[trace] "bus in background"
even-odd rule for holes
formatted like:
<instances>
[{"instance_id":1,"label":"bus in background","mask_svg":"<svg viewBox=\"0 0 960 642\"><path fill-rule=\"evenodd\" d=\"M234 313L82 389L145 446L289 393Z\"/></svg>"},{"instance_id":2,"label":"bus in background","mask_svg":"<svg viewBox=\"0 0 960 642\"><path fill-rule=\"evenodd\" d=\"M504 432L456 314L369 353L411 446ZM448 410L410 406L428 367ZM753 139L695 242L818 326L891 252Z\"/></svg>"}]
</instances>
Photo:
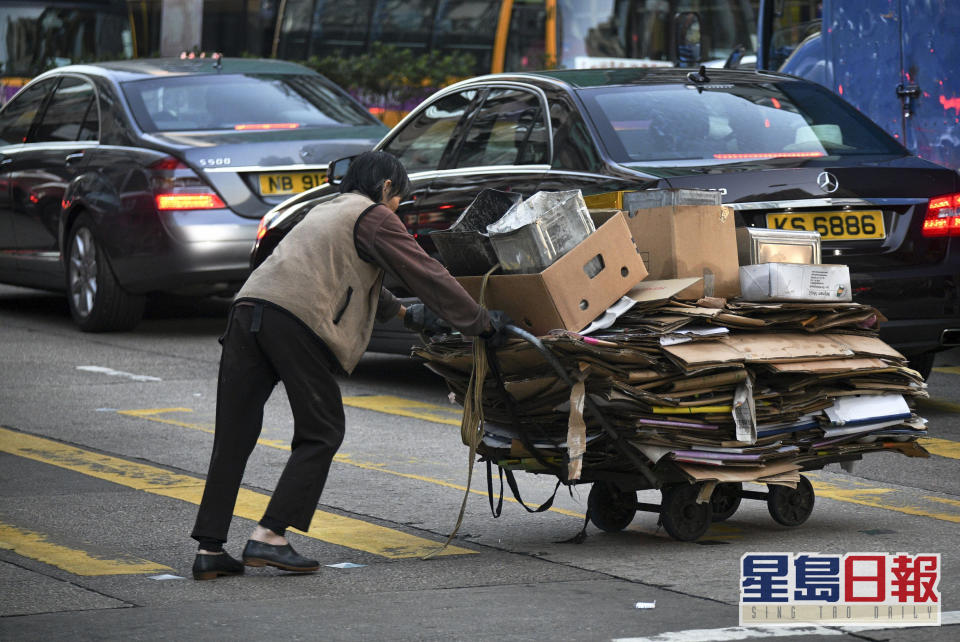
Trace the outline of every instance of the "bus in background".
<instances>
[{"instance_id":1,"label":"bus in background","mask_svg":"<svg viewBox=\"0 0 960 642\"><path fill-rule=\"evenodd\" d=\"M759 8L757 67L785 72L817 82L837 93L899 140L911 151L921 157L951 168L960 169L960 40L960 1L930 2L926 0L898 0L894 2L878 2L874 0L761 0Z\"/></svg>"},{"instance_id":2,"label":"bus in background","mask_svg":"<svg viewBox=\"0 0 960 642\"><path fill-rule=\"evenodd\" d=\"M724 63L731 55L752 54L756 44L756 0L355 0L349 3L326 0L285 0L279 20L276 56L291 60L362 53L375 41L423 52L434 50L468 53L474 57L476 74L552 67L585 68L631 66L690 66L704 62Z\"/></svg>"},{"instance_id":3,"label":"bus in background","mask_svg":"<svg viewBox=\"0 0 960 642\"><path fill-rule=\"evenodd\" d=\"M0 9L0 106L34 76L54 66L61 66L72 62L132 57L136 51L135 34L131 24L131 16L126 0L4 0Z\"/></svg>"}]
</instances>

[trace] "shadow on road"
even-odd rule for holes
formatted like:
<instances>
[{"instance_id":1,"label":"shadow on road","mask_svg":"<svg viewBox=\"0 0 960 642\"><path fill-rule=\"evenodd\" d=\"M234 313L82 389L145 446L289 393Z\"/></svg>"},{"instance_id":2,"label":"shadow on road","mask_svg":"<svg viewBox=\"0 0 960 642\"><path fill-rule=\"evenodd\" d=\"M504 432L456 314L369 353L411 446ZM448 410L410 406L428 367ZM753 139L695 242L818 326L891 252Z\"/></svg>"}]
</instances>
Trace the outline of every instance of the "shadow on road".
<instances>
[{"instance_id":1,"label":"shadow on road","mask_svg":"<svg viewBox=\"0 0 960 642\"><path fill-rule=\"evenodd\" d=\"M162 334L193 335L209 334L219 336L226 324L231 299L220 297L181 297L169 295L155 295L148 298L143 321L132 332L119 334L137 334L154 336ZM64 328L75 329L64 294L11 286L0 285L0 313L12 319L18 319L26 323L51 323Z\"/></svg>"}]
</instances>

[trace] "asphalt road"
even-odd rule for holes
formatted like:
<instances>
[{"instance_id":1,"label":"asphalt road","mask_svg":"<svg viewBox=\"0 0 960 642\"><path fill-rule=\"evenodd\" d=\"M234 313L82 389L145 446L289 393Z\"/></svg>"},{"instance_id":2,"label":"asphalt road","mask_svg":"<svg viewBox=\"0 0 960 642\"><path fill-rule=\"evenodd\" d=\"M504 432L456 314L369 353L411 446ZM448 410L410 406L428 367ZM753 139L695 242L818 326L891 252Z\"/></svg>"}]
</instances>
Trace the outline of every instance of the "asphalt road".
<instances>
[{"instance_id":1,"label":"asphalt road","mask_svg":"<svg viewBox=\"0 0 960 642\"><path fill-rule=\"evenodd\" d=\"M730 520L717 524L697 543L679 543L662 532L653 513L639 513L627 530L611 535L590 526L583 544L564 543L582 527L588 486L560 492L554 509L533 516L508 497L500 519L490 517L483 467L476 466L462 526L451 547L428 561L455 523L467 480L467 453L459 437L459 408L449 403L443 382L407 357L368 354L354 375L341 383L347 409L348 432L309 532L289 536L297 550L321 560L320 572L302 576L251 568L244 576L197 583L189 577L195 546L189 536L212 442L219 335L226 319L226 302L165 300L151 304L145 322L133 333L89 335L75 330L60 296L0 285L0 639L145 640L173 639L476 640L740 639L773 636L783 639L953 640L960 638L955 596L960 594L960 549L957 542L960 507L960 349L941 354L928 386L931 398L919 408L929 420L931 459L913 459L891 454L869 456L851 475L834 466L812 474L818 505L805 525L790 530L774 523L763 502L747 501ZM855 630L839 627L799 630L738 628L739 561L748 552L874 552L941 553L944 621L956 624L933 628ZM268 404L262 438L249 463L227 548L238 556L286 459L293 421L280 388ZM521 473L523 497L535 505L551 494L552 480ZM657 504L658 491L643 491L640 500Z\"/></svg>"}]
</instances>

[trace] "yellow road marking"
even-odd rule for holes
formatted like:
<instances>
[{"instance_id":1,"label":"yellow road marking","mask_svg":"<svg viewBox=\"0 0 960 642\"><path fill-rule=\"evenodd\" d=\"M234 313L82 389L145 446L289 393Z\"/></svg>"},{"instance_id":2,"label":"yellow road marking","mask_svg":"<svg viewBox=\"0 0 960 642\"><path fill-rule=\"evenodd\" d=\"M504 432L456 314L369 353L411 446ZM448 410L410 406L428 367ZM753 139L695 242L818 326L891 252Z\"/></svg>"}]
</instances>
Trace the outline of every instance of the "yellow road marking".
<instances>
[{"instance_id":1,"label":"yellow road marking","mask_svg":"<svg viewBox=\"0 0 960 642\"><path fill-rule=\"evenodd\" d=\"M960 442L937 438L920 438L917 442L933 454L944 457L956 459L960 459Z\"/></svg>"},{"instance_id":2,"label":"yellow road marking","mask_svg":"<svg viewBox=\"0 0 960 642\"><path fill-rule=\"evenodd\" d=\"M367 470L371 470L399 477L424 482L449 488L463 492L467 490L465 486L452 483L430 477L387 469L385 464L354 460L348 453L338 453L334 458L335 462ZM120 414L141 418L151 421L184 427L212 434L214 430L212 425L187 422L156 416L161 414L173 412L193 412L189 408L159 408L157 409L123 410L116 411ZM290 451L290 446L282 440L261 439L256 442L264 446L281 450ZM585 518L585 514L553 507L549 511L577 518L581 520ZM487 491L470 488L470 492L487 498ZM503 501L520 504L515 499L505 496ZM457 420L456 425L461 425ZM436 419L427 419L432 421Z\"/></svg>"},{"instance_id":3,"label":"yellow road marking","mask_svg":"<svg viewBox=\"0 0 960 642\"><path fill-rule=\"evenodd\" d=\"M388 395L372 395L370 396L352 396L343 398L344 405L396 415L404 416L444 424L461 426L462 409L458 406L451 405L447 407Z\"/></svg>"},{"instance_id":4,"label":"yellow road marking","mask_svg":"<svg viewBox=\"0 0 960 642\"><path fill-rule=\"evenodd\" d=\"M942 373L955 374L960 375L960 366L944 366L942 367L934 367L933 371Z\"/></svg>"},{"instance_id":5,"label":"yellow road marking","mask_svg":"<svg viewBox=\"0 0 960 642\"><path fill-rule=\"evenodd\" d=\"M853 478L842 482L829 482L824 480L815 472L806 472L805 475L809 478L818 498L827 498L839 501L888 510L918 516L928 517L949 522L960 523L960 511L947 513L938 511L936 507L919 502L913 497L890 488L871 487Z\"/></svg>"},{"instance_id":6,"label":"yellow road marking","mask_svg":"<svg viewBox=\"0 0 960 642\"><path fill-rule=\"evenodd\" d=\"M917 403L918 407L936 410L939 410L951 413L960 413L960 404L953 403L934 399L930 399L918 398Z\"/></svg>"},{"instance_id":7,"label":"yellow road marking","mask_svg":"<svg viewBox=\"0 0 960 642\"><path fill-rule=\"evenodd\" d=\"M932 501L946 504L954 506L960 507L960 501L946 498L940 498L932 496L926 496L925 499Z\"/></svg>"},{"instance_id":8,"label":"yellow road marking","mask_svg":"<svg viewBox=\"0 0 960 642\"><path fill-rule=\"evenodd\" d=\"M91 576L141 574L152 572L173 571L170 567L139 558L122 554L109 557L51 542L46 535L30 530L0 523L0 549L11 550L19 555L51 565L76 575Z\"/></svg>"},{"instance_id":9,"label":"yellow road marking","mask_svg":"<svg viewBox=\"0 0 960 642\"><path fill-rule=\"evenodd\" d=\"M49 440L0 428L0 451L41 462L153 494L198 504L201 498L204 480L163 469L85 450ZM404 558L421 557L436 550L439 544L434 541L355 519L317 510L314 514L310 530L305 533L308 537L390 558ZM234 514L255 521L261 519L270 496L241 488ZM448 555L475 553L467 549L451 546L439 554Z\"/></svg>"},{"instance_id":10,"label":"yellow road marking","mask_svg":"<svg viewBox=\"0 0 960 642\"><path fill-rule=\"evenodd\" d=\"M742 539L744 530L740 528L724 522L715 522L710 524L708 531L703 537L706 539L719 540L729 540Z\"/></svg>"},{"instance_id":11,"label":"yellow road marking","mask_svg":"<svg viewBox=\"0 0 960 642\"><path fill-rule=\"evenodd\" d=\"M902 498L902 494L891 488L864 486L853 480L851 486L818 481L815 473L805 473L810 477L818 497L947 521L960 523L960 514L945 513L926 503L917 503L915 499ZM389 470L382 464L356 461L346 454L338 454L334 460L344 464L464 491L465 487L424 476ZM364 408L392 414L386 408L424 408L432 405L384 396L374 398L374 402L364 404ZM165 412L186 411L190 409L177 408L130 411L118 411L120 413L211 432L212 428L201 425L160 418L153 415ZM956 458L960 443L942 439L924 438L920 442L937 455ZM551 507L550 511L584 520L584 514ZM286 445L277 445L277 440L262 440L258 443L272 447L288 449ZM418 418L430 421L437 421L427 412ZM486 496L486 491L471 489L471 493ZM441 422L459 425L459 421L448 420ZM433 406L434 409L447 410L441 406ZM370 396L349 399L371 399ZM516 501L505 496L504 501Z\"/></svg>"}]
</instances>

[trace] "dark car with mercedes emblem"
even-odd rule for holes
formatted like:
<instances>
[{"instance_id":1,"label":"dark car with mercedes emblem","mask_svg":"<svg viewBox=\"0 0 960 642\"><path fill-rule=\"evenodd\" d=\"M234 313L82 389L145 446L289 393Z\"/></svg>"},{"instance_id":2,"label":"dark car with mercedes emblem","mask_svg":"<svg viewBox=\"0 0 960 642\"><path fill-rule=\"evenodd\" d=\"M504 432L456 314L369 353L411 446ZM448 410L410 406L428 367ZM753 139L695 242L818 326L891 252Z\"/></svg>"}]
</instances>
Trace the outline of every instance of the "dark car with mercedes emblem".
<instances>
[{"instance_id":1,"label":"dark car with mercedes emblem","mask_svg":"<svg viewBox=\"0 0 960 642\"><path fill-rule=\"evenodd\" d=\"M260 219L273 205L322 183L330 160L370 149L388 130L353 98L323 76L300 65L274 60L234 59L207 56L182 59L147 59L67 66L44 73L29 83L0 111L0 282L67 292L72 317L83 331L130 329L141 319L146 295L157 292L191 295L231 294L249 274L249 255Z\"/></svg>"},{"instance_id":2,"label":"dark car with mercedes emblem","mask_svg":"<svg viewBox=\"0 0 960 642\"><path fill-rule=\"evenodd\" d=\"M882 337L908 355L919 369L929 371L934 351L960 343L960 177L956 172L918 158L838 96L813 83L785 75L734 70L620 69L612 70L567 70L483 76L461 82L432 95L375 146L398 156L408 170L415 190L398 211L409 230L431 251L430 233L448 227L483 187L528 194L541 190L581 189L586 196L625 190L688 188L718 190L740 226L819 231L824 262L849 264L856 301L878 306L889 319L882 326ZM265 216L252 259L254 265L262 261L288 229L333 189L328 185L292 198ZM381 326L376 332L370 349L404 349L403 336Z\"/></svg>"}]
</instances>

